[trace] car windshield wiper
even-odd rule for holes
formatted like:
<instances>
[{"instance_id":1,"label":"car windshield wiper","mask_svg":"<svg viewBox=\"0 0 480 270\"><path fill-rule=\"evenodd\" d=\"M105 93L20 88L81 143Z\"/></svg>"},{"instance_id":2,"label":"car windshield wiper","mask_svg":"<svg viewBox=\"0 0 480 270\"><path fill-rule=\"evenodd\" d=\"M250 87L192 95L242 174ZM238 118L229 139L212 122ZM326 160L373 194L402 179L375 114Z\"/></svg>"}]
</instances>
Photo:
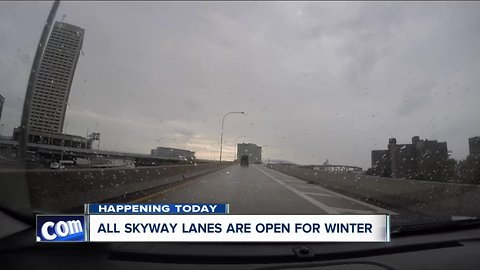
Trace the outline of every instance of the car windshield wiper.
<instances>
[{"instance_id":1,"label":"car windshield wiper","mask_svg":"<svg viewBox=\"0 0 480 270\"><path fill-rule=\"evenodd\" d=\"M394 226L391 229L392 236L393 235L414 234L418 233L420 234L437 232L444 231L451 231L465 229L480 226L480 219L476 217L466 217L458 220L458 219L452 216L450 221L443 221L428 223L411 224Z\"/></svg>"}]
</instances>

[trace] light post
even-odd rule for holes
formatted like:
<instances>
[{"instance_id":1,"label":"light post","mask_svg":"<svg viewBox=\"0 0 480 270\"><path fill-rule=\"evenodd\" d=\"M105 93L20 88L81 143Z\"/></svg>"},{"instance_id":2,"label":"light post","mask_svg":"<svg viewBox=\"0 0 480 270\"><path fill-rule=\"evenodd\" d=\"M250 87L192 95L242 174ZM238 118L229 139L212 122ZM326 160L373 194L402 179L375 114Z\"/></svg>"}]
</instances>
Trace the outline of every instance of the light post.
<instances>
[{"instance_id":1,"label":"light post","mask_svg":"<svg viewBox=\"0 0 480 270\"><path fill-rule=\"evenodd\" d=\"M266 144L261 146L262 148L262 155L261 153L262 157L262 162L263 164L264 155L265 157L265 152L264 151L266 147L268 147L270 146Z\"/></svg>"},{"instance_id":2,"label":"light post","mask_svg":"<svg viewBox=\"0 0 480 270\"><path fill-rule=\"evenodd\" d=\"M63 160L65 149L65 140L63 137L62 142L62 150L60 159L59 164L60 162L60 165Z\"/></svg>"},{"instance_id":3,"label":"light post","mask_svg":"<svg viewBox=\"0 0 480 270\"><path fill-rule=\"evenodd\" d=\"M230 112L226 113L223 117L222 121L221 138L220 152L220 156L219 160L221 163L222 159L223 142L223 135L224 125L224 121L227 116L231 114L243 114L246 112Z\"/></svg>"},{"instance_id":4,"label":"light post","mask_svg":"<svg viewBox=\"0 0 480 270\"><path fill-rule=\"evenodd\" d=\"M238 160L238 155L237 151L238 149L237 140L242 137L244 138L247 136L238 136L237 138L236 136L235 143L235 156Z\"/></svg>"}]
</instances>

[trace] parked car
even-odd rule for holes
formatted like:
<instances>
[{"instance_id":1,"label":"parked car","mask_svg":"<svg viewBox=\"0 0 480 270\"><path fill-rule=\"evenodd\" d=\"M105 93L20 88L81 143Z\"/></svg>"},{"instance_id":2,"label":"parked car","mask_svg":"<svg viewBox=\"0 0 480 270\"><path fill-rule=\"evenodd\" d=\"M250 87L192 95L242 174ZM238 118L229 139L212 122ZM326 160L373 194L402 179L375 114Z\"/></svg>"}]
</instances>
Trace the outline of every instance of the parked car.
<instances>
[{"instance_id":1,"label":"parked car","mask_svg":"<svg viewBox=\"0 0 480 270\"><path fill-rule=\"evenodd\" d=\"M50 165L50 169L65 169L65 166L62 164L58 162L52 162Z\"/></svg>"}]
</instances>

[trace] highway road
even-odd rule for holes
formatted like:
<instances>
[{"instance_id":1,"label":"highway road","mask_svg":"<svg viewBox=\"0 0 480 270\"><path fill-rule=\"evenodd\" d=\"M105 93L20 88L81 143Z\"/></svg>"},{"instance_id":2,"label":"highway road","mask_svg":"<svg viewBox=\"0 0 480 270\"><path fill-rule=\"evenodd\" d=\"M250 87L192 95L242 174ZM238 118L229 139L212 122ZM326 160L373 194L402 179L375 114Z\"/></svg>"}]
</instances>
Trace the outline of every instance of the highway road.
<instances>
[{"instance_id":1,"label":"highway road","mask_svg":"<svg viewBox=\"0 0 480 270\"><path fill-rule=\"evenodd\" d=\"M260 165L252 165L245 167L235 165L215 172L196 177L190 180L142 198L130 202L133 203L230 203L230 213L235 214L375 214L386 213L395 215L396 213L365 202L360 201L306 182Z\"/></svg>"}]
</instances>

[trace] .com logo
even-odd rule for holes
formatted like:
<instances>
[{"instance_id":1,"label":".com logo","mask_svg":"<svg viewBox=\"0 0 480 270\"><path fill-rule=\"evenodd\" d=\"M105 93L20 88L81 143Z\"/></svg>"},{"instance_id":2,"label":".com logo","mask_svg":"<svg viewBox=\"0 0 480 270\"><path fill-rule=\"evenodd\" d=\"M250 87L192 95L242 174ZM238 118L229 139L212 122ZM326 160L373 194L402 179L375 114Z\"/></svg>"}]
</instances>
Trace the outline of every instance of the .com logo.
<instances>
[{"instance_id":1,"label":".com logo","mask_svg":"<svg viewBox=\"0 0 480 270\"><path fill-rule=\"evenodd\" d=\"M53 215L55 216L37 215L37 224L36 229L37 233L36 242L85 242L85 217L82 215L71 216Z\"/></svg>"}]
</instances>

